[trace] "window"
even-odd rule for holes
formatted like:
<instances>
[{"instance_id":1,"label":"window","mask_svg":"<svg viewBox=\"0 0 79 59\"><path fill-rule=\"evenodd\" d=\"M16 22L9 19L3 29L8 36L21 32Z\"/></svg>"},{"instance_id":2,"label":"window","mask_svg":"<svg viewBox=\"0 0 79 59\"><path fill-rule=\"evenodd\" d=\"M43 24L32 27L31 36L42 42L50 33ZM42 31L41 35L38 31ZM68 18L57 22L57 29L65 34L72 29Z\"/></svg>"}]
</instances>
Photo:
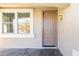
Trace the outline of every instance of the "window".
<instances>
[{"instance_id":1,"label":"window","mask_svg":"<svg viewBox=\"0 0 79 59\"><path fill-rule=\"evenodd\" d=\"M0 9L1 12L0 13L1 16L0 17L1 21L0 19L0 33L3 37L7 38L8 35L8 38L21 38L19 37L23 38L27 38L27 35L30 39L30 37L34 37L33 30L33 9ZM15 35L16 35L16 36L15 37Z\"/></svg>"}]
</instances>

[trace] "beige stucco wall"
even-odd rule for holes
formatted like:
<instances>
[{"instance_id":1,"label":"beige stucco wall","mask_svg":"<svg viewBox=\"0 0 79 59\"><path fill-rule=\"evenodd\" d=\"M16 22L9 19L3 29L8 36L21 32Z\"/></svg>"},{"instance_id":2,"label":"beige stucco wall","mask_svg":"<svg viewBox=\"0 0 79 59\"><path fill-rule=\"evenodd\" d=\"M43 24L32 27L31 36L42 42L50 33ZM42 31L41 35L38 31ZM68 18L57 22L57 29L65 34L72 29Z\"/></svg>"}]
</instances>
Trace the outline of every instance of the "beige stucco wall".
<instances>
[{"instance_id":1,"label":"beige stucco wall","mask_svg":"<svg viewBox=\"0 0 79 59\"><path fill-rule=\"evenodd\" d=\"M75 3L77 4L73 3L75 4L70 4L70 6L66 9L64 10L63 15L64 17L62 21L60 22L58 22L58 46L61 51L64 55L72 55L72 49L79 48L79 4Z\"/></svg>"}]
</instances>

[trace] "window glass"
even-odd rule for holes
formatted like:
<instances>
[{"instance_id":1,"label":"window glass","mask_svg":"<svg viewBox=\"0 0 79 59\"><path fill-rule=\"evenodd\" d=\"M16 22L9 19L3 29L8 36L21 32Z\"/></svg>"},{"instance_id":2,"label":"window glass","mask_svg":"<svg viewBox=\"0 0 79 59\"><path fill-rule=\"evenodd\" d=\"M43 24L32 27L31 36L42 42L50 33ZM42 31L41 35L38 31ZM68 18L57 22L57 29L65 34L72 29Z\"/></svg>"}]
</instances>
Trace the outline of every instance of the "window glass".
<instances>
[{"instance_id":1,"label":"window glass","mask_svg":"<svg viewBox=\"0 0 79 59\"><path fill-rule=\"evenodd\" d=\"M3 22L13 22L13 20L15 17L14 13L3 13Z\"/></svg>"},{"instance_id":2,"label":"window glass","mask_svg":"<svg viewBox=\"0 0 79 59\"><path fill-rule=\"evenodd\" d=\"M2 23L2 27L3 31L1 32L6 33L13 33L13 21L15 18L15 14L13 13L3 13L3 15L2 20L3 18Z\"/></svg>"},{"instance_id":3,"label":"window glass","mask_svg":"<svg viewBox=\"0 0 79 59\"><path fill-rule=\"evenodd\" d=\"M3 33L13 33L13 24L9 23L3 23Z\"/></svg>"},{"instance_id":4,"label":"window glass","mask_svg":"<svg viewBox=\"0 0 79 59\"><path fill-rule=\"evenodd\" d=\"M30 13L18 13L18 33L30 33Z\"/></svg>"}]
</instances>

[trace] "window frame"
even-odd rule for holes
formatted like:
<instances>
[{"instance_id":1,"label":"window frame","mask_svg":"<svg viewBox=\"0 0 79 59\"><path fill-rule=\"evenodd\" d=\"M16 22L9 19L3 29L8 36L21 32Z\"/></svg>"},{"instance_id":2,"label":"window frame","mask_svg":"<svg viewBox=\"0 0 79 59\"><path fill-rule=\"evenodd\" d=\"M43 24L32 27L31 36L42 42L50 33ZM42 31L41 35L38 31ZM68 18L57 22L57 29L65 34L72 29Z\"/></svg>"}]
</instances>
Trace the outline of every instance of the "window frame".
<instances>
[{"instance_id":1,"label":"window frame","mask_svg":"<svg viewBox=\"0 0 79 59\"><path fill-rule=\"evenodd\" d=\"M34 38L33 25L33 9L0 9L0 16L1 14L0 19L0 38ZM17 32L18 27L17 26L18 18L17 20L18 15L17 14L19 13L30 13L30 20L31 18L30 23L30 33L26 34L28 33L24 34L18 34L18 30ZM15 19L13 23L14 28L13 32L14 30L14 33L6 33L8 34L2 33L2 25L3 27L2 22L2 16L3 18L2 13L14 13L15 15ZM15 28L16 26L17 28Z\"/></svg>"}]
</instances>

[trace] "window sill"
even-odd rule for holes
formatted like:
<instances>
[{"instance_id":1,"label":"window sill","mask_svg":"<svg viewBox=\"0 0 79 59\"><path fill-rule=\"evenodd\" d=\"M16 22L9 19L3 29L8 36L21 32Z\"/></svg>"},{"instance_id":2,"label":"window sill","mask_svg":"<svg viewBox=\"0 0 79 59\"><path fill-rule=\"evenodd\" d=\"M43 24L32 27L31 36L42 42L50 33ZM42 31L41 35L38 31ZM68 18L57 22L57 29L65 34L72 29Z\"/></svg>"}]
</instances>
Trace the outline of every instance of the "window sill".
<instances>
[{"instance_id":1,"label":"window sill","mask_svg":"<svg viewBox=\"0 0 79 59\"><path fill-rule=\"evenodd\" d=\"M2 38L4 39L11 38L9 39L13 38L11 39L16 38L20 38L18 39L23 38L34 38L34 34L0 34L0 38L2 39Z\"/></svg>"}]
</instances>

